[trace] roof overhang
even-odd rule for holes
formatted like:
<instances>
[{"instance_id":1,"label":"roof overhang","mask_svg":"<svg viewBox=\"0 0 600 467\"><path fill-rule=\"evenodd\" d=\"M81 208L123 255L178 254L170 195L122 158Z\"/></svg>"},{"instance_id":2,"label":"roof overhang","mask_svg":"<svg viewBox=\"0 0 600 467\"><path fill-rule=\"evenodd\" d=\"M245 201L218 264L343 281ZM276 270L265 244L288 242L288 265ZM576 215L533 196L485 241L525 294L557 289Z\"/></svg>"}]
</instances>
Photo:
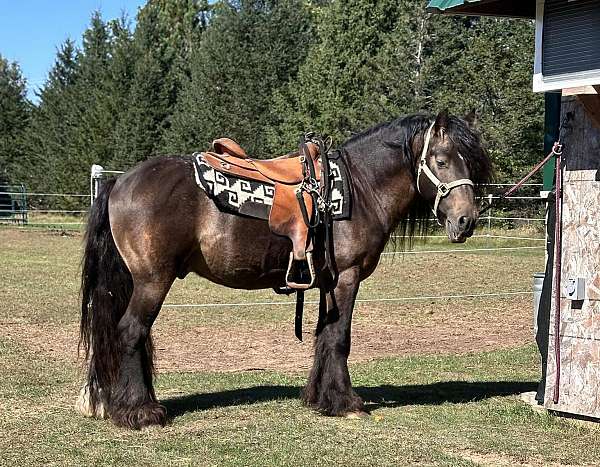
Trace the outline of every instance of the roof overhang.
<instances>
[{"instance_id":1,"label":"roof overhang","mask_svg":"<svg viewBox=\"0 0 600 467\"><path fill-rule=\"evenodd\" d=\"M433 13L481 16L496 16L526 18L535 18L536 8L536 0L430 0L427 10Z\"/></svg>"}]
</instances>

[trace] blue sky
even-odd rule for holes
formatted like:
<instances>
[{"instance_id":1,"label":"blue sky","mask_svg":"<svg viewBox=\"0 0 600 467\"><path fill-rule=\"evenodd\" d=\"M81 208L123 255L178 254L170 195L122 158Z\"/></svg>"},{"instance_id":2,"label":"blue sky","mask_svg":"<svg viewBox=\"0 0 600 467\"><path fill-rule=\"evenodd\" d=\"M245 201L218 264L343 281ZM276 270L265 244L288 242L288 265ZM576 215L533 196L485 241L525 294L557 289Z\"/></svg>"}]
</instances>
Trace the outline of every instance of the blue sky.
<instances>
[{"instance_id":1,"label":"blue sky","mask_svg":"<svg viewBox=\"0 0 600 467\"><path fill-rule=\"evenodd\" d=\"M119 17L124 10L133 21L139 7L146 3L147 0L9 0L0 0L0 54L10 61L17 61L29 85L29 97L34 98L33 90L42 85L53 63L57 47L69 37L80 45L82 34L89 23L90 16L94 10L99 10L105 20Z\"/></svg>"}]
</instances>

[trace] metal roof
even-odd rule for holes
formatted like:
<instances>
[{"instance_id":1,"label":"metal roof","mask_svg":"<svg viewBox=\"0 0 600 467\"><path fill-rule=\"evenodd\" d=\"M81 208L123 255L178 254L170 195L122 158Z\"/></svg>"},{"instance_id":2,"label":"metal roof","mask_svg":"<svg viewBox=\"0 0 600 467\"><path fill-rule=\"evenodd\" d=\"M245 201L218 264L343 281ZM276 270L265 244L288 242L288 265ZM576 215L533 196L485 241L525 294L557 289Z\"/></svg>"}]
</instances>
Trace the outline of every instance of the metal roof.
<instances>
[{"instance_id":1,"label":"metal roof","mask_svg":"<svg viewBox=\"0 0 600 467\"><path fill-rule=\"evenodd\" d=\"M431 12L435 13L486 16L499 16L529 18L534 18L536 4L535 0L430 0L427 9Z\"/></svg>"},{"instance_id":2,"label":"metal roof","mask_svg":"<svg viewBox=\"0 0 600 467\"><path fill-rule=\"evenodd\" d=\"M444 10L458 6L461 6L466 3L471 3L480 2L480 0L431 0L428 5L428 9L436 9L444 11Z\"/></svg>"}]
</instances>

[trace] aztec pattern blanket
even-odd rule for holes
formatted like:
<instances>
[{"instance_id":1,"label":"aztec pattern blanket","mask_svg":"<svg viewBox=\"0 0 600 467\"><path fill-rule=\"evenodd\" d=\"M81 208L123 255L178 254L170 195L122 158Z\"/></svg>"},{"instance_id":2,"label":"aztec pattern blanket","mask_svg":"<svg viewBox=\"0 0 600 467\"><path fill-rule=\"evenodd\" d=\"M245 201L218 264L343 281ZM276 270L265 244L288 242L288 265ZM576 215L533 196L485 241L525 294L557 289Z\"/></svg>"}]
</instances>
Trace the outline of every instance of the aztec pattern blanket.
<instances>
[{"instance_id":1,"label":"aztec pattern blanket","mask_svg":"<svg viewBox=\"0 0 600 467\"><path fill-rule=\"evenodd\" d=\"M194 153L193 158L196 183L215 203L221 211L262 219L268 220L274 196L274 185L267 183L237 177L217 171L205 162L201 153ZM344 160L337 151L330 155L330 163L333 185L331 193L332 212L334 220L350 219L351 213L351 188L349 175Z\"/></svg>"}]
</instances>

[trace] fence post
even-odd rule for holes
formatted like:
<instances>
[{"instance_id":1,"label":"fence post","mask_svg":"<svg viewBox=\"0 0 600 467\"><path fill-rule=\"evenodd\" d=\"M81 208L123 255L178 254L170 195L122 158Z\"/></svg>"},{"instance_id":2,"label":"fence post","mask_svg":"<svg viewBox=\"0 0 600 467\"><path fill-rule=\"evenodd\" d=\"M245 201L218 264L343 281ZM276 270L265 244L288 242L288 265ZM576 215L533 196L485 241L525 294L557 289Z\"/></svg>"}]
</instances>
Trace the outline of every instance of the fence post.
<instances>
[{"instance_id":1,"label":"fence post","mask_svg":"<svg viewBox=\"0 0 600 467\"><path fill-rule=\"evenodd\" d=\"M93 164L91 168L90 183L90 204L93 205L94 201L98 194L99 186L99 182L105 169L101 165Z\"/></svg>"},{"instance_id":2,"label":"fence post","mask_svg":"<svg viewBox=\"0 0 600 467\"><path fill-rule=\"evenodd\" d=\"M488 202L490 207L488 211L488 231L492 232L491 231L491 219L492 209L491 207L493 198L493 194L488 194Z\"/></svg>"}]
</instances>

